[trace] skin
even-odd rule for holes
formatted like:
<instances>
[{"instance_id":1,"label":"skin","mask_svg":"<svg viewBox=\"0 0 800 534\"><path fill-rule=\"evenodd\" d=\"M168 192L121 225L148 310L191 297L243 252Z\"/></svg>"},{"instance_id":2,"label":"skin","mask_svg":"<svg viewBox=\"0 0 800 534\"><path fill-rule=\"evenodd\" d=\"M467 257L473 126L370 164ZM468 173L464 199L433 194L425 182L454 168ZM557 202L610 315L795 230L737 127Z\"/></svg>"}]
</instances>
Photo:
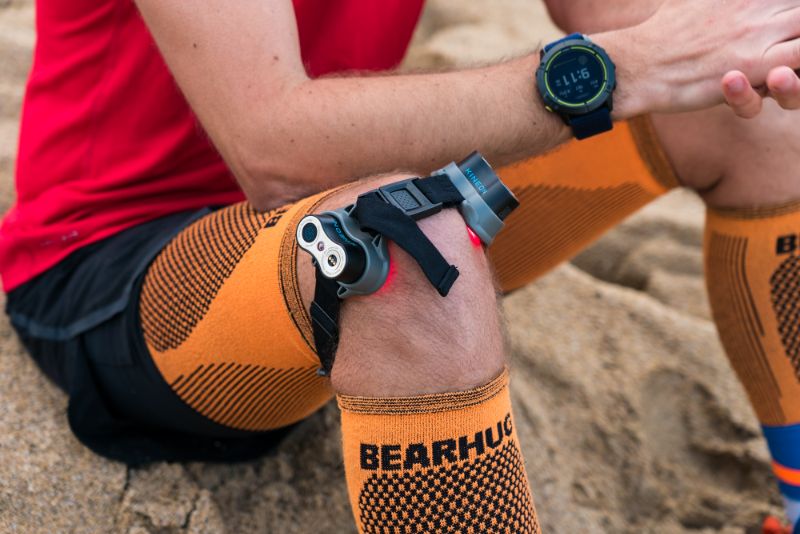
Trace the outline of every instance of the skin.
<instances>
[{"instance_id":1,"label":"skin","mask_svg":"<svg viewBox=\"0 0 800 534\"><path fill-rule=\"evenodd\" d=\"M796 135L796 116L780 108L794 109L800 101L800 82L790 68L776 68L767 77L767 89L754 90L747 81L737 93L729 90L731 83L741 76L736 71L726 74L722 83L728 101L735 101L731 107L718 106L708 110L677 114L654 115L653 120L658 134L682 184L698 191L710 207L747 207L780 204L800 198L800 183L796 174L797 163L800 159L800 136ZM613 5L595 0L548 0L548 7L555 22L566 32L600 32L641 23L661 6L663 0L616 0ZM770 94L774 99L764 98L762 94Z\"/></svg>"},{"instance_id":2,"label":"skin","mask_svg":"<svg viewBox=\"0 0 800 534\"><path fill-rule=\"evenodd\" d=\"M486 384L503 372L505 357L494 281L485 252L469 240L464 220L456 210L446 210L420 221L420 227L448 260L459 267L460 276L446 299L438 295L412 258L390 242L390 252L396 273L388 284L376 294L348 299L343 307L340 322L341 337L331 378L333 387L338 393L366 396L411 396L423 394L467 390ZM354 187L332 196L323 203L321 210L338 208L353 202L359 194L408 177L404 175L390 175L364 180ZM308 307L313 299L315 273L307 255L299 252L298 273L302 295ZM413 325L413 335L409 335L408 325Z\"/></svg>"},{"instance_id":3,"label":"skin","mask_svg":"<svg viewBox=\"0 0 800 534\"><path fill-rule=\"evenodd\" d=\"M762 113L751 121L741 119L723 107L708 111L682 115L665 115L653 117L657 133L683 184L698 191L709 207L748 207L777 205L800 199L800 182L797 178L797 163L800 159L800 137L795 134L796 124L795 114L781 110L774 102L766 101Z\"/></svg>"},{"instance_id":4,"label":"skin","mask_svg":"<svg viewBox=\"0 0 800 534\"><path fill-rule=\"evenodd\" d=\"M136 0L139 7L181 89L253 205L266 208L361 177L402 170L423 173L479 149L497 166L547 151L570 136L562 121L546 111L536 95L532 74L538 65L538 54L479 69L403 76L353 76L308 80L301 62L291 0L243 0L234 4L217 0L188 3L177 0ZM721 7L719 0L667 0L646 22L632 27L591 36L613 56L619 67L619 88L615 96L615 118L623 119L651 111L687 111L705 108L723 101L720 81L732 67L740 67L754 85L763 85L771 69L785 65L800 69L800 0L729 0Z\"/></svg>"},{"instance_id":5,"label":"skin","mask_svg":"<svg viewBox=\"0 0 800 534\"><path fill-rule=\"evenodd\" d=\"M557 0L545 0L552 18L564 31L590 34L640 25L656 14L676 13L685 8L679 0L644 0L640 2L629 0L622 0L610 6L603 0L576 0L568 2ZM743 118L753 118L761 111L765 98L773 98L784 109L800 109L800 80L792 69L785 66L772 69L764 83L754 87L745 72L734 70L727 73L722 80L722 90L726 103L731 107L735 114ZM709 25L723 22L713 15L706 19ZM681 38L677 32L669 42L671 46ZM769 10L769 6L763 4L765 12ZM746 16L743 10L741 16Z\"/></svg>"},{"instance_id":6,"label":"skin","mask_svg":"<svg viewBox=\"0 0 800 534\"><path fill-rule=\"evenodd\" d=\"M136 0L139 7L180 87L254 206L265 208L363 177L404 169L422 173L479 149L497 166L544 152L571 137L561 120L546 111L536 95L532 74L538 65L538 53L489 67L461 71L400 76L343 77L309 80L301 63L290 0L243 0L234 3L210 0L188 4L179 0ZM332 375L333 388L346 394L402 396L462 390L484 384L500 373L504 359L492 276L483 250L469 242L462 218L451 209L421 222L423 231L461 271L461 278L447 299L439 297L410 257L395 248L391 251L399 272L389 288L369 297L347 300L341 322L342 337ZM718 0L667 0L643 24L591 35L618 64L619 87L615 95L615 118L622 119L653 111L673 112L703 109L724 102L720 80L736 65L754 85L763 85L773 69L783 66L800 69L800 0L729 0L722 9ZM357 193L400 178L396 175L367 179L348 192L335 194L322 208L335 208L353 201ZM305 256L297 261L302 290L307 306L313 294L313 271Z\"/></svg>"}]
</instances>

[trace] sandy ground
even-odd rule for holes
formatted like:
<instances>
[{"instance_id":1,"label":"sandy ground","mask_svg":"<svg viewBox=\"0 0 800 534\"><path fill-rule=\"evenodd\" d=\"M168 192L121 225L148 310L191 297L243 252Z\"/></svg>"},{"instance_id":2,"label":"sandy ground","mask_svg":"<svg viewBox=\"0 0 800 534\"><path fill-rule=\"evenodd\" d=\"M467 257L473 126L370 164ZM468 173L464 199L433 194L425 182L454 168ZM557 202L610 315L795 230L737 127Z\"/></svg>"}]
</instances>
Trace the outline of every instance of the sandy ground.
<instances>
[{"instance_id":1,"label":"sandy ground","mask_svg":"<svg viewBox=\"0 0 800 534\"><path fill-rule=\"evenodd\" d=\"M514 368L514 402L530 476L544 528L552 533L744 533L780 501L771 479L766 449L740 386L728 367L709 316L702 280L701 247L702 205L689 193L676 193L645 209L569 264L504 301ZM275 454L252 463L232 466L162 464L135 471L94 456L72 438L65 421L66 398L40 375L25 355L3 317L0 328L0 532L39 533L67 532L148 534L186 533L353 533L341 465L337 409L331 405L303 424ZM538 2L527 0L432 0L406 63L411 68L480 63L526 51L555 34ZM5 210L13 197L12 174L18 112L34 40L30 0L0 0L0 208Z\"/></svg>"}]
</instances>

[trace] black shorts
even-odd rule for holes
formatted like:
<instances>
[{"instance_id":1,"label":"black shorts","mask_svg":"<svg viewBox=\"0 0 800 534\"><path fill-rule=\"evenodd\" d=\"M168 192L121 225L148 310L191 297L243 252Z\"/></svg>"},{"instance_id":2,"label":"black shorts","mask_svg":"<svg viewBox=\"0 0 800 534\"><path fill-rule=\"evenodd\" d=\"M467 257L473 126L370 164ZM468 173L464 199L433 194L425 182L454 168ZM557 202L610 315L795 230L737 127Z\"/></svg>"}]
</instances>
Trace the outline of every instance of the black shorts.
<instances>
[{"instance_id":1,"label":"black shorts","mask_svg":"<svg viewBox=\"0 0 800 534\"><path fill-rule=\"evenodd\" d=\"M183 402L172 390L155 367L144 341L138 311L140 288L148 265L169 240L191 222L211 210L180 213L145 223L77 251L46 272L10 292L7 301L7 312L24 345L42 370L69 395L68 420L72 430L83 443L98 454L134 465L156 461L234 461L254 458L267 452L288 432L288 428L267 432L249 432L222 426L204 417Z\"/></svg>"}]
</instances>

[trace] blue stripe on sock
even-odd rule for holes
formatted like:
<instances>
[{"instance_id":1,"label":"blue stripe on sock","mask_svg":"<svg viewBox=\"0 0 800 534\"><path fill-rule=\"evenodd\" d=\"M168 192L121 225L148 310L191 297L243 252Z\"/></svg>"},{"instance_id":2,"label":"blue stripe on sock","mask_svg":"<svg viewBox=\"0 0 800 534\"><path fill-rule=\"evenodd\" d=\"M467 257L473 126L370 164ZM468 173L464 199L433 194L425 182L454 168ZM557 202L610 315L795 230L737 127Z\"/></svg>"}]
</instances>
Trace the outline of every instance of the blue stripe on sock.
<instances>
[{"instance_id":1,"label":"blue stripe on sock","mask_svg":"<svg viewBox=\"0 0 800 534\"><path fill-rule=\"evenodd\" d=\"M787 484L779 480L778 483L781 493L785 496L791 499L800 501L800 487Z\"/></svg>"},{"instance_id":2,"label":"blue stripe on sock","mask_svg":"<svg viewBox=\"0 0 800 534\"><path fill-rule=\"evenodd\" d=\"M763 433L767 441L773 459L783 466L793 469L800 469L800 424L786 426L762 426ZM778 480L779 490L787 500L788 505L793 501L800 502L800 486L791 485ZM793 534L800 534L800 521L795 517L789 517L794 522ZM791 516L792 509L796 512L793 507L787 506L787 513Z\"/></svg>"},{"instance_id":3,"label":"blue stripe on sock","mask_svg":"<svg viewBox=\"0 0 800 534\"><path fill-rule=\"evenodd\" d=\"M772 456L775 461L784 466L795 469L800 469L800 424L788 426L762 426L763 432L766 439Z\"/></svg>"}]
</instances>

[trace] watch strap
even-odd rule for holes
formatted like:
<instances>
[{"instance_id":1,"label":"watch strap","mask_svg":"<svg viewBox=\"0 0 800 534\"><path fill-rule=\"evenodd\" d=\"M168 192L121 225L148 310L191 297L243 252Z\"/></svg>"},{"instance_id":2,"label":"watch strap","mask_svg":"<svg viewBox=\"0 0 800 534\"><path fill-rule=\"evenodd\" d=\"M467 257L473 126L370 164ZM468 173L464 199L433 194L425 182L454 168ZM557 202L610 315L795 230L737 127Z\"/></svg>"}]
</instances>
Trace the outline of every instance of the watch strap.
<instances>
[{"instance_id":1,"label":"watch strap","mask_svg":"<svg viewBox=\"0 0 800 534\"><path fill-rule=\"evenodd\" d=\"M568 122L573 131L574 135L579 141L613 129L613 122L611 116L611 111L608 106L604 106L586 115L571 117Z\"/></svg>"},{"instance_id":2,"label":"watch strap","mask_svg":"<svg viewBox=\"0 0 800 534\"><path fill-rule=\"evenodd\" d=\"M584 34L578 33L573 33L551 43L547 45L543 48L543 53L546 53L556 46L564 42L575 40L588 40Z\"/></svg>"}]
</instances>

